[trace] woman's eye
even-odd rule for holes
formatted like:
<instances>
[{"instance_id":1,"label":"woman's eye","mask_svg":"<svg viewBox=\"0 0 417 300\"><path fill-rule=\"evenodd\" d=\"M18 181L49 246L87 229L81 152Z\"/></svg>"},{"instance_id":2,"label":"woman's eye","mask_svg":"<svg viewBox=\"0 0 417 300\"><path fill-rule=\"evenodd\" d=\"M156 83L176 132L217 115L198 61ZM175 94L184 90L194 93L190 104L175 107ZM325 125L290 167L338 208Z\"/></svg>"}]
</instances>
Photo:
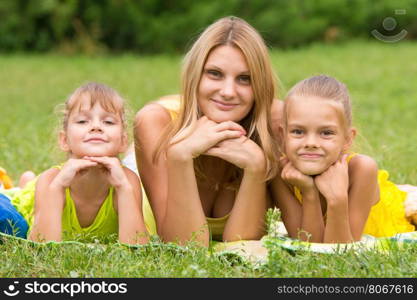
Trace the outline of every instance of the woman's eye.
<instances>
[{"instance_id":1,"label":"woman's eye","mask_svg":"<svg viewBox=\"0 0 417 300\"><path fill-rule=\"evenodd\" d=\"M249 75L242 75L238 77L239 82L243 83L244 84L249 84L251 83L251 79Z\"/></svg>"},{"instance_id":2,"label":"woman's eye","mask_svg":"<svg viewBox=\"0 0 417 300\"><path fill-rule=\"evenodd\" d=\"M81 119L79 120L77 120L76 123L79 124L83 124L87 123L87 120Z\"/></svg>"},{"instance_id":3,"label":"woman's eye","mask_svg":"<svg viewBox=\"0 0 417 300\"><path fill-rule=\"evenodd\" d=\"M205 71L208 72L206 73L212 77L216 78L220 78L222 74L220 74L222 73L216 70L209 70Z\"/></svg>"}]
</instances>

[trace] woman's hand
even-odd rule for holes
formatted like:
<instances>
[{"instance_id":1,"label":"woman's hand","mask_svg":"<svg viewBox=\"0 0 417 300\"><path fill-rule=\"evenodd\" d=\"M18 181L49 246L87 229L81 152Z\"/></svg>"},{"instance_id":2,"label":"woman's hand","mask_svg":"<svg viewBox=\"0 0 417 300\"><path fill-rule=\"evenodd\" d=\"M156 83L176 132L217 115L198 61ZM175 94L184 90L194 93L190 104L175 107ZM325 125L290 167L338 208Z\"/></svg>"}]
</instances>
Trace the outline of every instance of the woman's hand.
<instances>
[{"instance_id":1,"label":"woman's hand","mask_svg":"<svg viewBox=\"0 0 417 300\"><path fill-rule=\"evenodd\" d=\"M246 134L244 128L240 125L234 122L230 121L219 123L209 120L207 117L203 116L197 122L195 126L187 128L182 133L171 140L171 146L168 152L177 154L186 159L191 159L199 156L215 145L224 140L238 138Z\"/></svg>"},{"instance_id":2,"label":"woman's hand","mask_svg":"<svg viewBox=\"0 0 417 300\"><path fill-rule=\"evenodd\" d=\"M300 189L303 194L312 191L316 190L316 186L313 177L302 173L297 169L293 165L286 157L285 157L280 159L280 164L282 168L281 174L281 178L287 183Z\"/></svg>"},{"instance_id":3,"label":"woman's hand","mask_svg":"<svg viewBox=\"0 0 417 300\"><path fill-rule=\"evenodd\" d=\"M344 154L341 158L332 165L324 172L314 178L314 181L321 194L326 198L328 205L335 204L339 203L343 201L347 201L348 197L349 180L348 169L347 156L349 155Z\"/></svg>"},{"instance_id":4,"label":"woman's hand","mask_svg":"<svg viewBox=\"0 0 417 300\"><path fill-rule=\"evenodd\" d=\"M66 188L70 186L74 178L77 174L81 174L86 168L97 166L97 162L86 159L69 159L64 165L60 171L56 176L50 184L59 188Z\"/></svg>"},{"instance_id":5,"label":"woman's hand","mask_svg":"<svg viewBox=\"0 0 417 300\"><path fill-rule=\"evenodd\" d=\"M265 159L264 154L260 147L253 141L245 136L239 136L241 137L227 139L220 142L203 153L203 154L217 157L229 162L242 169L246 170L260 173L264 173L266 168L265 163Z\"/></svg>"},{"instance_id":6,"label":"woman's hand","mask_svg":"<svg viewBox=\"0 0 417 300\"><path fill-rule=\"evenodd\" d=\"M129 182L124 171L119 159L115 157L85 157L85 158L100 165L105 173L107 177L109 184L117 189L124 187L129 184Z\"/></svg>"}]
</instances>

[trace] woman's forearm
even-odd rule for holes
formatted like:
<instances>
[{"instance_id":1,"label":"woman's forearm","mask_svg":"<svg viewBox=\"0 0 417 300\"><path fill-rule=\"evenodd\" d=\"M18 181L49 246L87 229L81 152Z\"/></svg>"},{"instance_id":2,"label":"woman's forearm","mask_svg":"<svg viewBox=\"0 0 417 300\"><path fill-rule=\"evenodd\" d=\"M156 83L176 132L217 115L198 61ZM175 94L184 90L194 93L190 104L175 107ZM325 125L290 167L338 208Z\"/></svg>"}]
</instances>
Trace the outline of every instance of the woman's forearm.
<instances>
[{"instance_id":1,"label":"woman's forearm","mask_svg":"<svg viewBox=\"0 0 417 300\"><path fill-rule=\"evenodd\" d=\"M223 235L223 239L227 241L260 239L265 232L265 216L267 205L266 183L264 179L264 170L258 171L245 170L235 201L233 208L230 213Z\"/></svg>"},{"instance_id":2,"label":"woman's forearm","mask_svg":"<svg viewBox=\"0 0 417 300\"><path fill-rule=\"evenodd\" d=\"M169 241L175 241L184 242L195 238L195 240L208 247L209 237L209 233L205 216L200 200L194 169L192 155L188 156L182 151L172 148L168 150L167 157L168 181L168 186L167 205L165 217L163 221L161 233L164 240Z\"/></svg>"}]
</instances>

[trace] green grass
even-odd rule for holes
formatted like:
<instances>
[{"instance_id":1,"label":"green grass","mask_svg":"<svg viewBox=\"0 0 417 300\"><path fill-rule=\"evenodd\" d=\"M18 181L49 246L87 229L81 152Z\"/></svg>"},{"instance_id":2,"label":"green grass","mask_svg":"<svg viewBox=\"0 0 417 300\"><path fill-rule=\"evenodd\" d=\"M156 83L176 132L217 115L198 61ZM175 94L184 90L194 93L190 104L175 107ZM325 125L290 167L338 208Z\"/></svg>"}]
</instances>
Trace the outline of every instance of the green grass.
<instances>
[{"instance_id":1,"label":"green grass","mask_svg":"<svg viewBox=\"0 0 417 300\"><path fill-rule=\"evenodd\" d=\"M382 254L370 251L332 255L305 253L290 253L281 249L271 249L269 261L263 265L251 265L233 257L210 255L198 247L176 248L156 242L141 249L131 249L116 244L103 247L86 247L81 252L79 246L70 244L41 246L13 240L0 244L0 250L5 258L0 266L0 277L261 277L417 277L417 246L411 246ZM74 89L86 81L96 81L106 83L120 92L129 102L132 114L147 102L164 95L178 92L181 56L142 57L133 55L96 57L16 54L12 55L0 55L0 103L1 107L0 130L0 166L5 167L16 183L20 174L25 170L30 169L39 173L62 159L56 145L57 117L54 113L56 105L63 102ZM417 158L416 154L417 130L417 65L415 61L416 43L402 42L391 44L358 41L336 46L318 44L305 48L271 52L274 67L282 83L280 98L296 82L308 76L323 73L333 76L348 84L354 104L354 125L359 129L360 135L357 140L357 147L360 152L373 156L381 168L389 170L391 181L417 185Z\"/></svg>"}]
</instances>

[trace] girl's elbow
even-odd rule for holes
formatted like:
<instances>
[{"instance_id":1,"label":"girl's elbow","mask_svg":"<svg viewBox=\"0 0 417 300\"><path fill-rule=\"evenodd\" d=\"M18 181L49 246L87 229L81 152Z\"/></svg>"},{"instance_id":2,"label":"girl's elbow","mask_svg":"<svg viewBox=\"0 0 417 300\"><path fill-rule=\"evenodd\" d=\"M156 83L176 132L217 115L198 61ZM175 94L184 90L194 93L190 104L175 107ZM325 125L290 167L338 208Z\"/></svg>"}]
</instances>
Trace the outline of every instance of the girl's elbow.
<instances>
[{"instance_id":1,"label":"girl's elbow","mask_svg":"<svg viewBox=\"0 0 417 300\"><path fill-rule=\"evenodd\" d=\"M28 238L29 240L35 242L39 242L41 243L53 241L56 242L61 242L62 240L61 234L57 233L40 233L42 232L35 230L33 230L29 233Z\"/></svg>"}]
</instances>

